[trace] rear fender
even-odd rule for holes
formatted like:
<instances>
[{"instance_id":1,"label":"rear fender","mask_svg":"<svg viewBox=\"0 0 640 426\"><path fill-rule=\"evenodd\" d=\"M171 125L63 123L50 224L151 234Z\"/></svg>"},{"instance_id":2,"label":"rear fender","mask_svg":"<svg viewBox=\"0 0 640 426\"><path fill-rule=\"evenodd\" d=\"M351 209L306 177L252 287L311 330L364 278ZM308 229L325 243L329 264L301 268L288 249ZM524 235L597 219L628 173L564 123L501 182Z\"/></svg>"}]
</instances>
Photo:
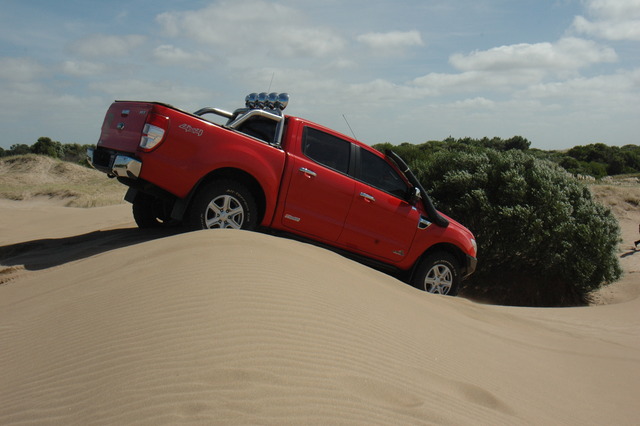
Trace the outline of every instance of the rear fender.
<instances>
[{"instance_id":1,"label":"rear fender","mask_svg":"<svg viewBox=\"0 0 640 426\"><path fill-rule=\"evenodd\" d=\"M193 199L200 189L211 182L222 179L229 179L244 184L252 193L258 205L259 214L258 223L262 223L266 219L271 220L271 215L266 215L267 202L264 189L255 177L245 171L235 168L221 168L213 171L199 180L185 198L177 199L173 207L171 215L172 219L178 220L182 220L189 208Z\"/></svg>"}]
</instances>

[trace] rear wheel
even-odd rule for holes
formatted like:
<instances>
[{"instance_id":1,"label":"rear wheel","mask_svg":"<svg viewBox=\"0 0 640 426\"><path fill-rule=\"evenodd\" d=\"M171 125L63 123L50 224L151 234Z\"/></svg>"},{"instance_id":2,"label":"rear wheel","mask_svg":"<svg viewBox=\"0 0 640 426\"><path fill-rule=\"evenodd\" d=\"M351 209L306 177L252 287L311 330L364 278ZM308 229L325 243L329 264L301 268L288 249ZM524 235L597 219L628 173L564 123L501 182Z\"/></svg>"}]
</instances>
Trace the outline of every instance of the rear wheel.
<instances>
[{"instance_id":1,"label":"rear wheel","mask_svg":"<svg viewBox=\"0 0 640 426\"><path fill-rule=\"evenodd\" d=\"M172 226L176 225L177 222L171 219L166 205L163 201L144 193L138 193L133 203L132 208L134 219L139 228L154 228Z\"/></svg>"},{"instance_id":2,"label":"rear wheel","mask_svg":"<svg viewBox=\"0 0 640 426\"><path fill-rule=\"evenodd\" d=\"M460 282L460 275L458 262L452 254L443 251L439 251L426 256L420 263L411 283L416 287L430 293L454 296L458 294Z\"/></svg>"},{"instance_id":3,"label":"rear wheel","mask_svg":"<svg viewBox=\"0 0 640 426\"><path fill-rule=\"evenodd\" d=\"M258 222L256 202L251 192L241 183L230 180L220 180L208 184L199 191L193 202L190 212L190 222L193 229L216 229L221 228L253 230L257 228Z\"/></svg>"}]
</instances>

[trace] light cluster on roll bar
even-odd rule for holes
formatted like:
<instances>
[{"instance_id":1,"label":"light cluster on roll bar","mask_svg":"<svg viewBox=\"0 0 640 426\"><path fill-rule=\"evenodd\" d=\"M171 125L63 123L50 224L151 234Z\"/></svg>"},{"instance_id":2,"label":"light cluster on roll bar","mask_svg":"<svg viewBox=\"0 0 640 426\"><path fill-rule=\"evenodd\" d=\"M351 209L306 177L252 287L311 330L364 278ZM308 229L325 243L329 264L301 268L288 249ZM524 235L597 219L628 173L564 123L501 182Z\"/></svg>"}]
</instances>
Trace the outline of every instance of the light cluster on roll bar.
<instances>
[{"instance_id":1,"label":"light cluster on roll bar","mask_svg":"<svg viewBox=\"0 0 640 426\"><path fill-rule=\"evenodd\" d=\"M278 115L282 115L281 112L287 107L289 100L289 95L286 93L278 93L274 92L270 93L263 92L259 93L251 93L245 97L245 107L237 109L233 112L229 112L218 108L206 107L194 112L195 115L201 116L205 114L212 113L229 119L229 123L236 119L238 116L253 110L264 110Z\"/></svg>"},{"instance_id":2,"label":"light cluster on roll bar","mask_svg":"<svg viewBox=\"0 0 640 426\"><path fill-rule=\"evenodd\" d=\"M245 97L245 107L236 109L233 113L218 108L206 107L194 112L194 115L201 116L211 113L223 117L227 119L226 127L233 129L239 129L248 121L256 117L262 117L273 121L277 123L275 138L270 143L280 147L284 130L284 117L283 110L287 107L289 100L289 96L287 93L265 92L259 93L251 93Z\"/></svg>"},{"instance_id":3,"label":"light cluster on roll bar","mask_svg":"<svg viewBox=\"0 0 640 426\"><path fill-rule=\"evenodd\" d=\"M248 109L260 109L283 110L287 107L289 100L289 95L286 93L278 93L274 92L270 93L263 92L259 93L251 93L245 97L245 104Z\"/></svg>"}]
</instances>

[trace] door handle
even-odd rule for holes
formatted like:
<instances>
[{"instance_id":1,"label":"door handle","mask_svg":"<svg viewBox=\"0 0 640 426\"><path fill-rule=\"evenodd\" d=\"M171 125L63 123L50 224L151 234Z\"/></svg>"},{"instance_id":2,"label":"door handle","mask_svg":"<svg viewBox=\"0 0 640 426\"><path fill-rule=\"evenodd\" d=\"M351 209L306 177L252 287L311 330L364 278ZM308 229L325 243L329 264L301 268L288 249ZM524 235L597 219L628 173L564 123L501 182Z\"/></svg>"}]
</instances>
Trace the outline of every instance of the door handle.
<instances>
[{"instance_id":1,"label":"door handle","mask_svg":"<svg viewBox=\"0 0 640 426\"><path fill-rule=\"evenodd\" d=\"M315 177L318 175L313 171L304 167L302 167L298 170L303 173L309 177Z\"/></svg>"},{"instance_id":2,"label":"door handle","mask_svg":"<svg viewBox=\"0 0 640 426\"><path fill-rule=\"evenodd\" d=\"M365 201L370 202L376 202L375 197L364 192L361 192L359 195L365 199Z\"/></svg>"}]
</instances>

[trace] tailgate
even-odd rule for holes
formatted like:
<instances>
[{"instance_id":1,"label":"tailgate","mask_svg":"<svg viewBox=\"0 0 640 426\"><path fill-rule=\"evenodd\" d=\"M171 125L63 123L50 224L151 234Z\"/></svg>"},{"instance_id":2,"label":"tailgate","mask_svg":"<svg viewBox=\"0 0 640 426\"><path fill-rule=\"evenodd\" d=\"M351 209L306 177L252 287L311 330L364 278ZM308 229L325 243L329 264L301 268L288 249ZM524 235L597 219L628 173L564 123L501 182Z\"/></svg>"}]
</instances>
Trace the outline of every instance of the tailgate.
<instances>
[{"instance_id":1,"label":"tailgate","mask_svg":"<svg viewBox=\"0 0 640 426\"><path fill-rule=\"evenodd\" d=\"M107 112L102 126L101 133L97 146L125 152L135 152L140 142L143 129L149 113L153 108L153 103L144 102L117 101L112 103Z\"/></svg>"}]
</instances>

